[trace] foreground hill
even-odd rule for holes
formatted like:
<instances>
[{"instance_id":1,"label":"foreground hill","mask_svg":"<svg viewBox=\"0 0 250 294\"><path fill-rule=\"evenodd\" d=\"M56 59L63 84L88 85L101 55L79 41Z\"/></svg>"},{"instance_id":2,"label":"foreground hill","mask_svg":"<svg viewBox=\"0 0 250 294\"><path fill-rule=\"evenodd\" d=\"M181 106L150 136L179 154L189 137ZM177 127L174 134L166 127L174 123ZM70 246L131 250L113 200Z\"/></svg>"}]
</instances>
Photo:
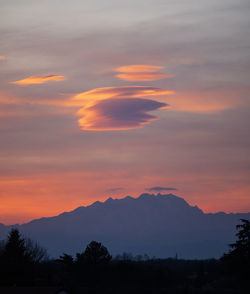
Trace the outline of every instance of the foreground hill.
<instances>
[{"instance_id":1,"label":"foreground hill","mask_svg":"<svg viewBox=\"0 0 250 294\"><path fill-rule=\"evenodd\" d=\"M27 236L35 240L48 249L50 255L56 257L65 252L73 254L83 251L86 245L92 240L102 241L113 255L124 252L130 252L134 254L147 254L158 257L174 257L177 253L180 258L203 258L220 257L228 248L228 244L235 240L235 226L241 218L250 219L250 213L227 214L222 212L218 213L204 213L197 207L192 207L183 199L171 194L164 195L142 194L139 198L126 197L122 199L114 199L110 198L103 203L98 201L87 207L80 207L70 212L66 212L54 217L37 219L25 224L16 226ZM11 227L0 225L0 236L4 237Z\"/></svg>"}]
</instances>

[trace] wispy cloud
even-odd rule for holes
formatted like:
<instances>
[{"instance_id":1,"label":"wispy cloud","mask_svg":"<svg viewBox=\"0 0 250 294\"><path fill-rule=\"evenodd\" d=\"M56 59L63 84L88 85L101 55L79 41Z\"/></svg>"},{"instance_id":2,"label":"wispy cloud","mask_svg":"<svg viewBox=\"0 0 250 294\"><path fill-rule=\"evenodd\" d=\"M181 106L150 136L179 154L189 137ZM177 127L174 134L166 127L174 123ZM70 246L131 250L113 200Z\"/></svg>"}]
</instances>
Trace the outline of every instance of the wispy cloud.
<instances>
[{"instance_id":1,"label":"wispy cloud","mask_svg":"<svg viewBox=\"0 0 250 294\"><path fill-rule=\"evenodd\" d=\"M6 57L5 56L1 56L0 54L0 61L5 60L6 60Z\"/></svg>"},{"instance_id":2,"label":"wispy cloud","mask_svg":"<svg viewBox=\"0 0 250 294\"><path fill-rule=\"evenodd\" d=\"M21 85L42 84L51 81L55 81L57 82L62 81L66 79L64 76L60 75L47 74L49 75L39 76L34 76L28 77L24 79L11 82L12 84Z\"/></svg>"}]
</instances>

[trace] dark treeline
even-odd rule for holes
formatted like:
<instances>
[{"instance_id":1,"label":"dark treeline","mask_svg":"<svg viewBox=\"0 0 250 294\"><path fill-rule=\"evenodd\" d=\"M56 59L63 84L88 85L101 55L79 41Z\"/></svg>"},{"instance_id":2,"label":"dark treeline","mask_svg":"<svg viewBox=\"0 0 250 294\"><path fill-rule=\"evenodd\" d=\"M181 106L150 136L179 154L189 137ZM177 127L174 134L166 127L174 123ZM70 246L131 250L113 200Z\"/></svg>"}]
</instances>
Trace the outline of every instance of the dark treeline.
<instances>
[{"instance_id":1,"label":"dark treeline","mask_svg":"<svg viewBox=\"0 0 250 294\"><path fill-rule=\"evenodd\" d=\"M72 256L65 253L57 259L49 259L45 249L41 248L38 244L31 240L23 237L17 229L12 229L5 241L0 244L0 289L13 286L20 287L61 287L69 294L88 293L179 293L191 294L208 293L233 293L237 294L250 293L250 221L242 219L241 224L237 225L236 243L230 244L230 250L219 259L199 260L184 260L176 258L160 259L150 258L146 255L133 257L131 254L125 253L114 258L110 254L105 246L93 240L82 252Z\"/></svg>"}]
</instances>

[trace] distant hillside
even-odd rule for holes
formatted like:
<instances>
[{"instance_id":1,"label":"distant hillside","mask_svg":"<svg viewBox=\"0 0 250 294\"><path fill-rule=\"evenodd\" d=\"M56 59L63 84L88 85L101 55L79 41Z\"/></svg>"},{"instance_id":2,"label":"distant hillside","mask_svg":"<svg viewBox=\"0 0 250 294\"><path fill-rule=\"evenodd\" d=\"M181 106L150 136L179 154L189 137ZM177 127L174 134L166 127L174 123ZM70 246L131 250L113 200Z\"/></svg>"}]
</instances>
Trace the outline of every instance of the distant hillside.
<instances>
[{"instance_id":1,"label":"distant hillside","mask_svg":"<svg viewBox=\"0 0 250 294\"><path fill-rule=\"evenodd\" d=\"M218 213L204 213L196 206L191 206L183 199L172 194L163 195L143 194L137 198L127 197L120 199L114 199L110 198L103 203L98 201L87 207L80 207L70 212L66 212L54 217L37 219L17 227L26 235L36 240L49 251L50 255L56 257L65 252L73 254L81 252L90 241L95 240L102 242L113 255L124 252L130 252L134 254L142 254L146 253L151 256L162 257L174 257L177 253L180 258L203 258L220 257L228 248L228 244L235 240L235 226L241 218L250 219L250 213L243 213L227 214L222 212ZM12 227L0 225L1 240Z\"/></svg>"}]
</instances>

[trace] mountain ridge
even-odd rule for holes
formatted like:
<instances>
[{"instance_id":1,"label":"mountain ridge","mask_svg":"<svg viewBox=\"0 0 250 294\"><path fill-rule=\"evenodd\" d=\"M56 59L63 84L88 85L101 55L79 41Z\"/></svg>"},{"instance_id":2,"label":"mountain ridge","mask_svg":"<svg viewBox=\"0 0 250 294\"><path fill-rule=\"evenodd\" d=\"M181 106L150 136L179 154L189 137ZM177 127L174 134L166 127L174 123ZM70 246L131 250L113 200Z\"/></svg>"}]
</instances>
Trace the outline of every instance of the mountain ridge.
<instances>
[{"instance_id":1,"label":"mountain ridge","mask_svg":"<svg viewBox=\"0 0 250 294\"><path fill-rule=\"evenodd\" d=\"M154 194L144 193L136 198L129 196L119 199L114 199L110 197L103 202L97 201L88 206L81 206L71 211L62 213L56 216L36 219L21 225L0 226L0 232L3 237L11 227L17 227L27 236L36 240L43 246L47 248L52 256L57 256L65 252L73 254L81 252L88 242L94 240L101 241L115 255L126 251L135 254L142 254L146 253L152 256L163 257L175 256L176 252L183 258L201 258L220 257L227 249L227 244L234 242L235 226L241 218L250 218L250 213L234 213L227 214L222 212L212 213L204 213L199 207L190 205L182 198L173 194Z\"/></svg>"},{"instance_id":2,"label":"mountain ridge","mask_svg":"<svg viewBox=\"0 0 250 294\"><path fill-rule=\"evenodd\" d=\"M155 197L164 196L170 197L172 196L178 199L180 199L186 202L190 207L197 208L205 214L224 214L228 215L235 214L242 214L239 212L229 212L229 213L222 211L214 212L210 212L204 213L203 210L196 205L192 206L183 198L179 196L177 196L171 193L167 194L163 194L159 193L156 194L152 193L153 194L147 193L143 193L138 197L133 197L129 195L122 198L114 198L110 197L103 201L98 200L88 205L84 206L84 205L76 207L75 209L69 211L65 211L54 216L42 217L33 219L30 221L21 224L19 223L7 225L3 224L5 223L0 223L0 226L11 227L21 226L29 223L35 221L45 219L52 219L61 215L69 214L79 210L82 209L91 207L96 204L104 204L111 201L119 201L128 199L135 200L139 199L143 196L147 195ZM246 213L250 213L250 212L246 212Z\"/></svg>"}]
</instances>

